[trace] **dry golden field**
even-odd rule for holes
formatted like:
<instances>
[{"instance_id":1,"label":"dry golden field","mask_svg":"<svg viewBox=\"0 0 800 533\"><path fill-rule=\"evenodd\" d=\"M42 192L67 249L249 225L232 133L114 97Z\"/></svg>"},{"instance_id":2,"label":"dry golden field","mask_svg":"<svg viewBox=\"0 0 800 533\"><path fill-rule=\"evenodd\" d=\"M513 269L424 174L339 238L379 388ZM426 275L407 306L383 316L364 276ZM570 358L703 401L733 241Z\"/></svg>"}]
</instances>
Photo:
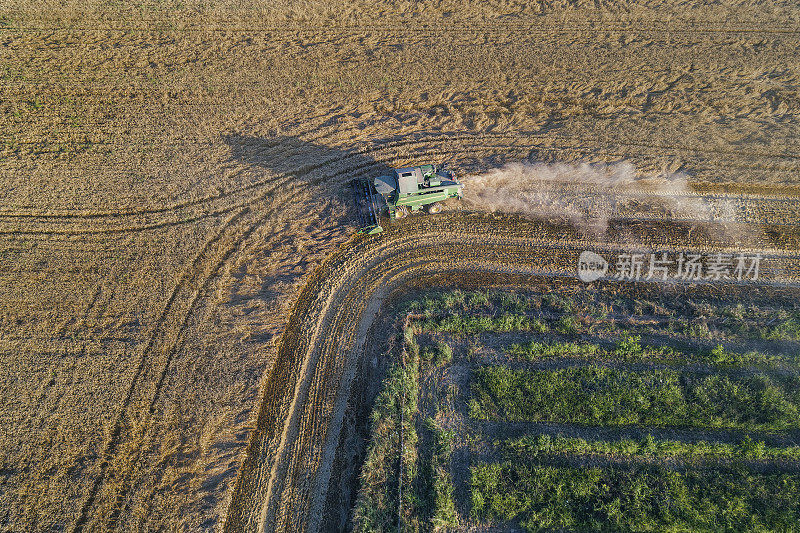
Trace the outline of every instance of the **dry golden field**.
<instances>
[{"instance_id":1,"label":"dry golden field","mask_svg":"<svg viewBox=\"0 0 800 533\"><path fill-rule=\"evenodd\" d=\"M436 274L444 269L562 274L573 267L575 251L589 245L618 249L633 241L676 251L681 248L762 250L774 260L773 280L797 280L798 216L800 212L800 10L794 2L469 1L387 2L65 2L0 1L0 428L0 529L10 531L317 530L337 440L327 433L341 419L357 366L347 354L362 347L381 299L415 273ZM632 163L643 175L687 174L690 185L679 194L725 203L733 231L694 230L690 219L666 227L642 210L618 213L603 236L565 226L453 212L396 226L382 240L353 238L344 185L351 177L376 175L389 166L445 161L463 177L517 161Z\"/></svg>"}]
</instances>

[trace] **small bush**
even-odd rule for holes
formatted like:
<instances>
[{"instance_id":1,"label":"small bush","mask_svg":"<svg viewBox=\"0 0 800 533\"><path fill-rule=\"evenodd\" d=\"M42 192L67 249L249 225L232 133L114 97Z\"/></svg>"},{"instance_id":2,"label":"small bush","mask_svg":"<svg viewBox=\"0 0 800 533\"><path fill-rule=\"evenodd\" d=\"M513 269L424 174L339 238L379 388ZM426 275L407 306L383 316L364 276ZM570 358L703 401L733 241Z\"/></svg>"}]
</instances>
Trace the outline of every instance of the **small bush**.
<instances>
[{"instance_id":1,"label":"small bush","mask_svg":"<svg viewBox=\"0 0 800 533\"><path fill-rule=\"evenodd\" d=\"M446 342L442 341L437 343L437 348L434 361L434 364L438 366L448 364L452 361L453 354L452 349Z\"/></svg>"},{"instance_id":2,"label":"small bush","mask_svg":"<svg viewBox=\"0 0 800 533\"><path fill-rule=\"evenodd\" d=\"M442 300L445 308L452 309L458 307L463 307L465 303L466 296L462 290L456 289L456 290L446 293L442 296Z\"/></svg>"},{"instance_id":3,"label":"small bush","mask_svg":"<svg viewBox=\"0 0 800 533\"><path fill-rule=\"evenodd\" d=\"M794 314L794 315L779 322L777 325L765 328L761 330L761 337L767 340L796 340L800 339L800 314Z\"/></svg>"},{"instance_id":4,"label":"small bush","mask_svg":"<svg viewBox=\"0 0 800 533\"><path fill-rule=\"evenodd\" d=\"M764 441L754 441L750 436L746 436L740 444L741 451L744 456L749 458L760 459L764 457L766 453L766 447Z\"/></svg>"},{"instance_id":5,"label":"small bush","mask_svg":"<svg viewBox=\"0 0 800 533\"><path fill-rule=\"evenodd\" d=\"M556 327L556 331L561 334L566 335L572 335L577 334L580 330L580 324L576 318L570 315L563 315L558 321Z\"/></svg>"},{"instance_id":6,"label":"small bush","mask_svg":"<svg viewBox=\"0 0 800 533\"><path fill-rule=\"evenodd\" d=\"M531 331L532 331L538 334L544 334L548 332L549 328L546 323L538 319L534 319L531 323Z\"/></svg>"},{"instance_id":7,"label":"small bush","mask_svg":"<svg viewBox=\"0 0 800 533\"><path fill-rule=\"evenodd\" d=\"M574 303L570 297L563 297L553 294L549 294L544 297L544 303L555 311L565 313L572 313L574 309Z\"/></svg>"},{"instance_id":8,"label":"small bush","mask_svg":"<svg viewBox=\"0 0 800 533\"><path fill-rule=\"evenodd\" d=\"M467 300L467 305L472 308L484 307L489 305L489 300L488 293L482 291L480 292L472 292Z\"/></svg>"},{"instance_id":9,"label":"small bush","mask_svg":"<svg viewBox=\"0 0 800 533\"><path fill-rule=\"evenodd\" d=\"M625 359L631 359L641 355L643 349L640 342L641 338L639 335L634 336L627 332L623 333L614 350L614 354Z\"/></svg>"},{"instance_id":10,"label":"small bush","mask_svg":"<svg viewBox=\"0 0 800 533\"><path fill-rule=\"evenodd\" d=\"M691 338L708 339L712 337L712 335L708 327L707 323L704 321L697 323L693 323L687 326L684 332L685 335Z\"/></svg>"}]
</instances>

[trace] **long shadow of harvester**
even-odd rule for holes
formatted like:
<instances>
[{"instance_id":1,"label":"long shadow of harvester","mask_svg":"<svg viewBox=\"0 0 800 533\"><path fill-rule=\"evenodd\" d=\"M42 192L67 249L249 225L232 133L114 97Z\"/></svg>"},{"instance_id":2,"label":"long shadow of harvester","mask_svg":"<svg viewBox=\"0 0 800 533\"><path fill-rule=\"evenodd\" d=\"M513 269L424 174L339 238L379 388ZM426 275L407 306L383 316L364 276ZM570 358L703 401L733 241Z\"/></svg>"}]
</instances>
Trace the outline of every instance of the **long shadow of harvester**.
<instances>
[{"instance_id":1,"label":"long shadow of harvester","mask_svg":"<svg viewBox=\"0 0 800 533\"><path fill-rule=\"evenodd\" d=\"M371 177L388 174L391 170L390 166L354 149L337 148L311 143L296 137L288 136L257 137L245 135L227 135L222 138L231 149L231 159L267 169L277 174L290 175L302 182L311 185L331 185L325 188L324 195L334 194L349 195L348 182L355 177ZM316 191L312 189L311 193L318 194L322 188Z\"/></svg>"},{"instance_id":2,"label":"long shadow of harvester","mask_svg":"<svg viewBox=\"0 0 800 533\"><path fill-rule=\"evenodd\" d=\"M291 136L277 136L261 137L231 134L221 137L230 148L230 161L253 168L265 169L275 176L275 185L287 182L307 189L317 210L307 218L335 218L337 222L357 228L362 227L352 189L348 185L351 179L358 177L376 177L390 172L390 167L370 156L353 149L344 149L320 145ZM277 273L266 278L261 291L261 297L272 298L278 296L275 287L296 281L297 273L295 268L282 273ZM297 201L290 195L281 195L286 202ZM293 238L286 236L283 244L290 244ZM271 181L267 175L266 182Z\"/></svg>"},{"instance_id":3,"label":"long shadow of harvester","mask_svg":"<svg viewBox=\"0 0 800 533\"><path fill-rule=\"evenodd\" d=\"M336 198L346 207L347 219L365 231L379 232L383 203L371 179L392 173L392 168L359 150L336 148L315 144L296 137L276 136L262 138L240 135L229 135L223 138L231 149L231 158L250 165L269 169L272 173L288 176L296 183L308 184L312 197ZM427 197L431 203L437 200L432 197ZM347 187L352 181L355 187Z\"/></svg>"}]
</instances>

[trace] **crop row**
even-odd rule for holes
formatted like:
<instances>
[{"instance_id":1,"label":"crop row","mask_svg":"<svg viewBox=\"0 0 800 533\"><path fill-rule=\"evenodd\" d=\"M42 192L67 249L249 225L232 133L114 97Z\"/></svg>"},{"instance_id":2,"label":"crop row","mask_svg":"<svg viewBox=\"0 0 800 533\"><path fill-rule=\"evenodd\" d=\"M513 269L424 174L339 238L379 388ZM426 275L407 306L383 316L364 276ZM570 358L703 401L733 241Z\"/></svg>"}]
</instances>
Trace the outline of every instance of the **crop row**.
<instances>
[{"instance_id":1,"label":"crop row","mask_svg":"<svg viewBox=\"0 0 800 533\"><path fill-rule=\"evenodd\" d=\"M549 434L529 435L507 439L498 443L504 454L510 459L528 458L551 455L595 455L627 459L644 458L675 458L694 461L723 460L800 460L800 446L768 446L762 441L756 441L747 436L737 442L715 442L702 440L694 442L655 438L650 434L639 440L624 438L613 440L589 440L578 437L569 437L559 434L552 438Z\"/></svg>"},{"instance_id":2,"label":"crop row","mask_svg":"<svg viewBox=\"0 0 800 533\"><path fill-rule=\"evenodd\" d=\"M362 316L368 305L373 310L395 288L415 284L436 274L450 280L457 273L460 279L472 276L477 286L485 285L487 280L531 280L543 275L568 275L573 269L577 247L585 249L587 242L573 232L540 224L456 216L448 219L450 231L442 235L440 217L416 218L388 228L381 239L355 239L320 266L301 292L279 346L277 360L264 385L264 395L255 430L233 494L226 525L228 531L248 530L259 527L276 531L317 530L327 507L328 480L335 474L333 462L338 444L338 433L356 366L370 332ZM651 231L666 247L682 245L683 228L670 231L645 226L644 231ZM450 356L443 347L432 356L438 362L446 362Z\"/></svg>"},{"instance_id":3,"label":"crop row","mask_svg":"<svg viewBox=\"0 0 800 533\"><path fill-rule=\"evenodd\" d=\"M695 469L676 471L662 466L640 465L625 467L570 467L543 465L516 461L479 465L471 468L472 511L481 518L508 521L518 519L527 531L558 530L602 531L795 531L800 520L800 501L797 497L800 486L800 474L769 474L748 472L742 469L721 470Z\"/></svg>"},{"instance_id":4,"label":"crop row","mask_svg":"<svg viewBox=\"0 0 800 533\"><path fill-rule=\"evenodd\" d=\"M593 361L607 361L631 363L640 363L645 362L678 365L693 363L702 363L722 369L729 369L756 366L765 369L784 369L798 367L798 358L794 356L770 354L752 350L744 353L731 351L718 344L713 349L677 349L667 346L650 346L642 345L640 336L623 332L613 347L605 347L595 343L587 342L543 341L536 338L526 343L511 343L505 349L505 353L512 359L529 361L531 362L554 358L566 358Z\"/></svg>"},{"instance_id":5,"label":"crop row","mask_svg":"<svg viewBox=\"0 0 800 533\"><path fill-rule=\"evenodd\" d=\"M380 532L407 525L405 521L414 521L415 517L402 513L402 507L406 508L413 499L413 480L415 475L417 435L414 422L417 408L419 359L410 351L405 365L399 362L392 367L384 381L371 414L371 433L366 457L361 469L359 494L353 514L354 532ZM402 492L405 484L405 498ZM404 523L399 525L398 520Z\"/></svg>"},{"instance_id":6,"label":"crop row","mask_svg":"<svg viewBox=\"0 0 800 533\"><path fill-rule=\"evenodd\" d=\"M469 333L483 326L474 322L485 316L525 316L529 321L521 323L519 329L543 332L547 329L560 329L557 323L554 328L547 327L548 317L566 315L584 319L590 328L603 324L608 328L616 321L626 322L625 327L637 329L634 323L627 323L629 318L641 317L657 321L664 330L670 333L697 338L737 338L767 340L800 340L800 312L795 303L786 302L776 308L776 300L761 305L752 301L747 307L713 298L694 297L688 300L666 290L659 294L649 294L647 288L641 286L638 294L626 299L619 294L620 288L611 285L576 294L543 294L537 291L524 290L516 292L483 289L468 291L457 289L430 293L408 303L408 310L422 314L428 327L458 333ZM486 325L484 331L497 330Z\"/></svg>"},{"instance_id":7,"label":"crop row","mask_svg":"<svg viewBox=\"0 0 800 533\"><path fill-rule=\"evenodd\" d=\"M420 424L418 408L420 366L437 362L424 359L411 327L406 327L403 336L403 352L384 380L371 414L371 432L365 460L361 468L359 494L353 513L353 532L416 531L456 526L458 520L454 505L453 486L449 468L453 434L444 430L430 417ZM421 425L422 435L428 442L425 452L421 452L420 439L416 427Z\"/></svg>"},{"instance_id":8,"label":"crop row","mask_svg":"<svg viewBox=\"0 0 800 533\"><path fill-rule=\"evenodd\" d=\"M794 376L777 380L761 374L743 376L709 375L665 369L637 371L589 365L551 370L512 369L504 366L485 366L474 370L469 412L475 419L488 420L555 422L617 426L627 425L680 426L775 431L800 428L800 379Z\"/></svg>"}]
</instances>

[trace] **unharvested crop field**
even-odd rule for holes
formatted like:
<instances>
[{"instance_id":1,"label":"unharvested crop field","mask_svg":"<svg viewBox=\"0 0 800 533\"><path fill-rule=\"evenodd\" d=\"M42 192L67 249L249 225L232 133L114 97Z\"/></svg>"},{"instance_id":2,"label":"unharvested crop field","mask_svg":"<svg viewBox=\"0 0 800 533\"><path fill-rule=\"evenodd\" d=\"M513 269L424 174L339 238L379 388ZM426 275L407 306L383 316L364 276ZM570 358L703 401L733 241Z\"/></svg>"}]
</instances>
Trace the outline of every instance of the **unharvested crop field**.
<instances>
[{"instance_id":1,"label":"unharvested crop field","mask_svg":"<svg viewBox=\"0 0 800 533\"><path fill-rule=\"evenodd\" d=\"M628 251L762 253L762 284L703 284L686 291L707 291L711 310L728 294L737 320L680 310L663 325L637 319L636 299L597 324L621 322L649 348L683 341L690 352L720 341L733 369L699 371L687 351L679 366L644 349L627 361L569 376L575 388L589 379L633 384L641 365L658 365L670 387L663 390L694 418L710 446L738 442L713 431L739 431L765 443L764 467L738 477L729 485L759 483L779 496L771 471L789 472L796 390L777 378L796 375L789 351L795 348L797 319L785 295L798 280L800 11L793 2L442 2L64 2L12 0L0 3L0 517L0 529L12 531L89 530L328 530L350 523L367 427L360 423L390 366L379 356L397 325L379 310L403 291L467 280L470 285L524 286L573 275L579 252L587 248L608 255ZM392 225L381 238L355 237L344 184L353 177L372 177L393 166L446 161L464 180L511 162L630 164L641 176L686 176L686 187L653 191L617 190L601 184L549 182L546 200L591 209L596 199L605 205L601 226L534 212L534 218L490 214L478 203ZM697 411L689 396L709 389L712 377L742 392L745 405L762 390L785 402L778 413ZM460 393L476 395L459 420L477 424L551 424L509 404L483 401L478 374ZM632 407L622 412L587 413L558 423L668 427L671 421L646 419ZM463 509L471 470L453 470L458 520L499 521L489 501L475 518ZM567 469L585 456L572 451L527 465L519 478ZM630 483L641 483L668 462L632 452ZM653 432L656 449L673 449L683 433ZM521 354L512 382L526 388L532 363ZM621 433L579 434L599 447L617 445ZM601 456L594 480L621 475ZM592 326L581 318L554 325L564 331ZM515 509L520 521L536 520L530 507ZM353 457L342 456L342 442L355 442ZM680 483L707 483L691 472ZM431 436L420 432L421 446L430 451ZM736 365L759 369L748 378ZM754 350L764 359L739 359Z\"/></svg>"}]
</instances>

